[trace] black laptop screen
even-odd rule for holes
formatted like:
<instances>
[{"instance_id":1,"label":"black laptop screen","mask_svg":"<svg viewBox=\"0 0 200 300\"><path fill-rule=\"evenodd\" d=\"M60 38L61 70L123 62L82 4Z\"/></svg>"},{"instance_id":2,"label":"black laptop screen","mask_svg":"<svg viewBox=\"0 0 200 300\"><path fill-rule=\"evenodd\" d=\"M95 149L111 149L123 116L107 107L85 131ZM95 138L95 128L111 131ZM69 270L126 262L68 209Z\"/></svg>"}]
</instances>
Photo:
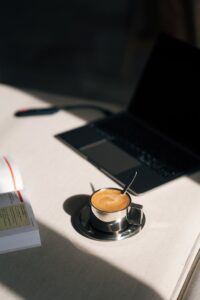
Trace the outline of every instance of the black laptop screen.
<instances>
[{"instance_id":1,"label":"black laptop screen","mask_svg":"<svg viewBox=\"0 0 200 300\"><path fill-rule=\"evenodd\" d=\"M199 107L200 99L200 50L197 49L185 43L169 37L163 34L157 41L154 47L144 71L141 79L133 99L130 105L129 110L138 118L144 121L157 130L172 138L178 142L183 144L190 149L200 155L200 140L199 135L200 111Z\"/></svg>"}]
</instances>

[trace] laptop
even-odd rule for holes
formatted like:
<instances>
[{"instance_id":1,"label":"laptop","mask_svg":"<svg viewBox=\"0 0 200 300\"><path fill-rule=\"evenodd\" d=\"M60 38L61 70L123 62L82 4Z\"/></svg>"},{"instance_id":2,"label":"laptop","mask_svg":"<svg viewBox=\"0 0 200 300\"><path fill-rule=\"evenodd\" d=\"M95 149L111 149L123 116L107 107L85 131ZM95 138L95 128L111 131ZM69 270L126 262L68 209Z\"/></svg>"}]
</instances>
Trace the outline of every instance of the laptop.
<instances>
[{"instance_id":1,"label":"laptop","mask_svg":"<svg viewBox=\"0 0 200 300\"><path fill-rule=\"evenodd\" d=\"M130 104L126 110L108 117L100 119L86 125L57 135L57 138L75 150L86 159L123 187L130 182L136 170L138 174L129 192L140 194L161 185L182 175L192 173L200 167L200 153L199 132L200 112L196 105L200 100L200 50L186 43L162 33L156 40Z\"/></svg>"}]
</instances>

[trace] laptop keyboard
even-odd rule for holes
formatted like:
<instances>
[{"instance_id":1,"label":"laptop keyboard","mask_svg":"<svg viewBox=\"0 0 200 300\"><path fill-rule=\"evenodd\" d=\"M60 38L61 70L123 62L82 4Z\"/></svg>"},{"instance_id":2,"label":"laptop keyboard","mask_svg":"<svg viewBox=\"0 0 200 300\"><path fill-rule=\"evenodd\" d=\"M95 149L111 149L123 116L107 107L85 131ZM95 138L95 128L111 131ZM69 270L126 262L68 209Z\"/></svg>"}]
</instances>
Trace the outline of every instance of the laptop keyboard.
<instances>
[{"instance_id":1,"label":"laptop keyboard","mask_svg":"<svg viewBox=\"0 0 200 300\"><path fill-rule=\"evenodd\" d=\"M196 163L196 159L191 158L187 153L185 153L178 148L161 137L157 135L149 129L144 127L131 117L127 114L122 114L113 118L104 119L97 122L92 125L94 127L106 138L110 139L114 143L122 148L132 155L137 159L158 173L165 178L174 176L187 170L193 167Z\"/></svg>"}]
</instances>

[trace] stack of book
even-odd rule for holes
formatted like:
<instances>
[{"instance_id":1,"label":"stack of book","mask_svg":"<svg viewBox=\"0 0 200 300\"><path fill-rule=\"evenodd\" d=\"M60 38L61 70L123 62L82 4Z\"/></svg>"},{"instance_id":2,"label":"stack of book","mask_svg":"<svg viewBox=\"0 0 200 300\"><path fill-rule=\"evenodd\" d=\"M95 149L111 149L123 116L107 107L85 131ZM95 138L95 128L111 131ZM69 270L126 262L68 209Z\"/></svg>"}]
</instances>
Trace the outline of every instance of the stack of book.
<instances>
[{"instance_id":1,"label":"stack of book","mask_svg":"<svg viewBox=\"0 0 200 300\"><path fill-rule=\"evenodd\" d=\"M39 230L37 223L34 216L32 208L27 196L23 190L23 184L21 176L19 170L16 165L10 157L0 156L0 253L2 253L33 247L41 245Z\"/></svg>"}]
</instances>

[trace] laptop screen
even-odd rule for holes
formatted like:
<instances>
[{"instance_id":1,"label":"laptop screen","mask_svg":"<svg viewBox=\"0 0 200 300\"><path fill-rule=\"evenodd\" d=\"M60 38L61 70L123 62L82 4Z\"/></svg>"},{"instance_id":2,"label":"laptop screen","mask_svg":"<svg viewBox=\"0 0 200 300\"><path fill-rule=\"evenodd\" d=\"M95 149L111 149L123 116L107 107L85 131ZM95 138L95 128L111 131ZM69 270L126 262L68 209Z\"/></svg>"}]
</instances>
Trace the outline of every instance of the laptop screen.
<instances>
[{"instance_id":1,"label":"laptop screen","mask_svg":"<svg viewBox=\"0 0 200 300\"><path fill-rule=\"evenodd\" d=\"M198 155L200 155L200 140L199 135L200 111L197 106L200 101L200 50L197 49L183 42L170 37L166 35L161 35L157 40L153 49L138 86L133 99L131 102L129 109L136 117L145 122L155 129L187 147Z\"/></svg>"}]
</instances>

